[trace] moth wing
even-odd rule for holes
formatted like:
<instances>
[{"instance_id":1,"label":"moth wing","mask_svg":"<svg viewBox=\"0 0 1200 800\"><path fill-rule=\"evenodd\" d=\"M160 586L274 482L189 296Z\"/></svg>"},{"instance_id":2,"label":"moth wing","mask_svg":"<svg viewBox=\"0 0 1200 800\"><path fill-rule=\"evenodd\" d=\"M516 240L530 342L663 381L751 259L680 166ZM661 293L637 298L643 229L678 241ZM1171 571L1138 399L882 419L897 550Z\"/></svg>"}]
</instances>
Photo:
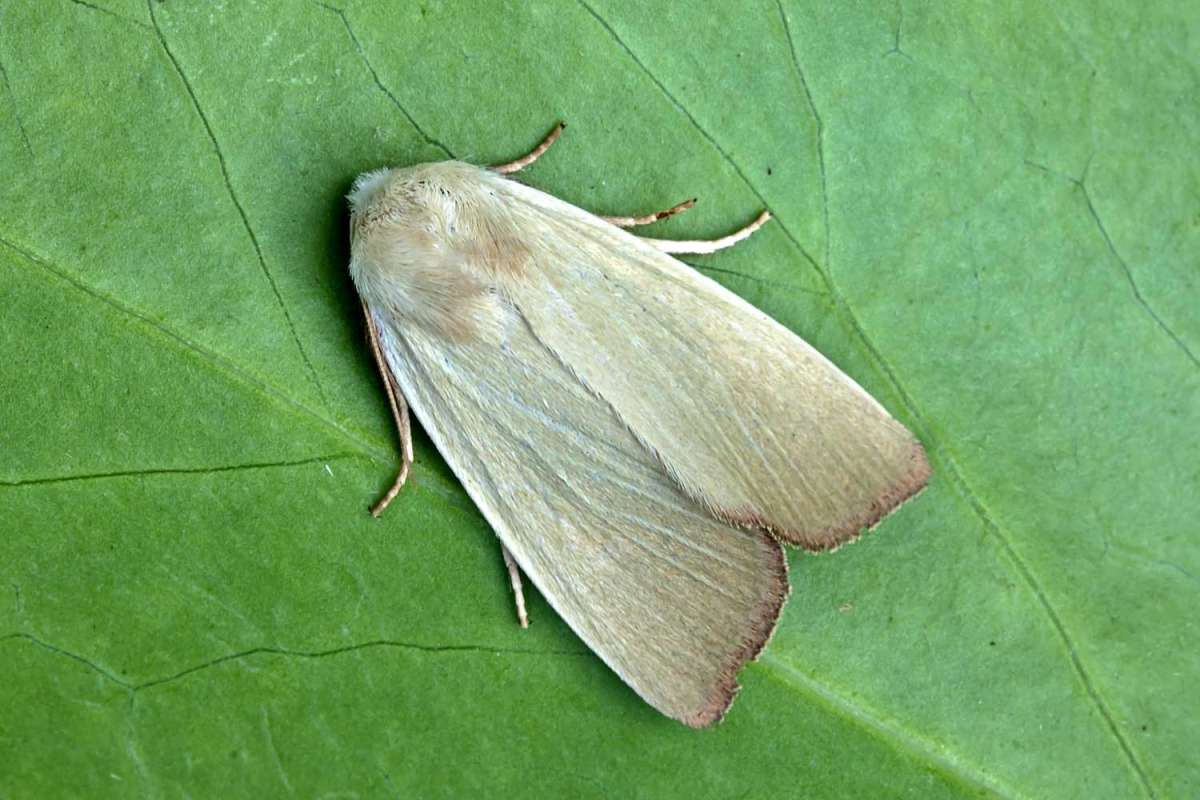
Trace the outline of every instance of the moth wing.
<instances>
[{"instance_id":1,"label":"moth wing","mask_svg":"<svg viewBox=\"0 0 1200 800\"><path fill-rule=\"evenodd\" d=\"M517 312L497 299L498 335L454 341L417 325L396 326L372 309L387 364L428 434L523 571L582 640L653 707L687 724L700 727L720 718L737 692L736 671L759 652L773 629L788 590L785 561L779 543L765 533L735 528L712 517L680 490L649 451L638 442L603 399L588 391L534 335Z\"/></svg>"},{"instance_id":2,"label":"moth wing","mask_svg":"<svg viewBox=\"0 0 1200 800\"><path fill-rule=\"evenodd\" d=\"M813 549L829 549L859 534L925 485L930 471L923 449L914 437L857 384L791 331L716 283L623 230L551 196L507 179L502 184L515 213L527 216L526 228L547 232L539 241L554 243L534 251L527 272L503 285L539 338L591 389L608 401L639 440L656 453L687 493L727 520L765 527L787 541Z\"/></svg>"}]
</instances>

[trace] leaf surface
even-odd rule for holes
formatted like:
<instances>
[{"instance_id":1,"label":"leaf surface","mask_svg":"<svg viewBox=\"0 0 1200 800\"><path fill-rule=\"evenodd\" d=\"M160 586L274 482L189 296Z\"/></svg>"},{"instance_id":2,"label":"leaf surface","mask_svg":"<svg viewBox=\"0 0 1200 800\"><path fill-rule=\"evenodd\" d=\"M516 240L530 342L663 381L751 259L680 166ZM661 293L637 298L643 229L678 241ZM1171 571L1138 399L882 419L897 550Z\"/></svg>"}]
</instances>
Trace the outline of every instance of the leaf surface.
<instances>
[{"instance_id":1,"label":"leaf surface","mask_svg":"<svg viewBox=\"0 0 1200 800\"><path fill-rule=\"evenodd\" d=\"M1200 14L1187 2L1133 7L871 3L833 8L801 3L635 5L601 0L532 4L64 1L7 3L0 12L0 295L0 663L0 796L461 795L656 796L1187 797L1200 791L1197 622L1200 389L1200 128L1195 110ZM348 276L344 193L361 170L452 156L489 164L522 154L560 117L568 135L527 174L530 183L602 214L645 213L699 195L698 207L649 231L681 239L721 235L769 206L777 220L744 246L692 262L824 351L919 435L935 466L932 487L860 543L829 556L790 555L794 592L772 644L742 675L744 691L723 725L697 734L657 715L600 664L536 596L528 632L516 627L495 538L423 435L411 484L380 522L364 509L391 480L398 452Z\"/></svg>"}]
</instances>

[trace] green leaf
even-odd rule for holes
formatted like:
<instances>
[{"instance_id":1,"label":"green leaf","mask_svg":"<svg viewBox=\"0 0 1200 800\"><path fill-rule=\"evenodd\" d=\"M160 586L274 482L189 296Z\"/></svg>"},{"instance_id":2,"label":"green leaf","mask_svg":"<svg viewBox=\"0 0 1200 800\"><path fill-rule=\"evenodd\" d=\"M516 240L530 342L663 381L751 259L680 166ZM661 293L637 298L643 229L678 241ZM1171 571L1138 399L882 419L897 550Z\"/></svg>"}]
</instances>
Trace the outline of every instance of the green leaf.
<instances>
[{"instance_id":1,"label":"green leaf","mask_svg":"<svg viewBox=\"0 0 1200 800\"><path fill-rule=\"evenodd\" d=\"M883 3L635 4L597 0L531 4L18 0L0 10L0 304L0 671L0 797L298 795L691 797L1188 797L1200 793L1200 673L1197 431L1200 427L1200 139L1195 92L1200 20L1194 2L1121 5ZM517 628L495 539L426 438L418 438L414 480L380 522L365 510L392 478L398 453L346 268L346 189L361 170L448 156L492 164L523 153L560 118L568 133L527 175L532 184L600 213L646 213L698 194L700 205L652 234L691 238L724 234L768 206L777 220L746 244L694 264L810 340L879 398L926 442L936 472L931 488L858 544L829 556L790 555L794 592L772 644L742 675L744 691L723 725L698 733L655 714L600 663L537 596L529 631Z\"/></svg>"}]
</instances>

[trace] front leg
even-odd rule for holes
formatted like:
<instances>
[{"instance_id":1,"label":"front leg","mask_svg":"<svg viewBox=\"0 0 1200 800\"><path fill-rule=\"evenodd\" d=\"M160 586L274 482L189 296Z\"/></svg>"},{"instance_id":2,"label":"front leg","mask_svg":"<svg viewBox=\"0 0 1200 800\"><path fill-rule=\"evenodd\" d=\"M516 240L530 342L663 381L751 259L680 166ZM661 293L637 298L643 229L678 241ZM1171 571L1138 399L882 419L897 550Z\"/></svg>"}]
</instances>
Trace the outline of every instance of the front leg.
<instances>
[{"instance_id":1,"label":"front leg","mask_svg":"<svg viewBox=\"0 0 1200 800\"><path fill-rule=\"evenodd\" d=\"M382 353L377 329L368 307L363 304L371 350L384 383L385 390L401 444L402 464L394 483L385 494L371 509L371 514L377 519L399 492L405 483L414 459L412 448L411 426L408 406L402 391L396 382ZM528 621L521 577L519 568L507 548L501 543L502 555L506 565L514 595L518 619L522 628L528 628Z\"/></svg>"},{"instance_id":2,"label":"front leg","mask_svg":"<svg viewBox=\"0 0 1200 800\"><path fill-rule=\"evenodd\" d=\"M387 365L380 346L378 332L369 309L364 302L363 308L366 319L369 343L378 369L383 379L386 394L396 427L401 446L402 462L399 472L393 484L379 501L370 510L372 515L378 518L390 503L398 494L406 481L414 459L412 447L410 419L407 403L401 390Z\"/></svg>"}]
</instances>

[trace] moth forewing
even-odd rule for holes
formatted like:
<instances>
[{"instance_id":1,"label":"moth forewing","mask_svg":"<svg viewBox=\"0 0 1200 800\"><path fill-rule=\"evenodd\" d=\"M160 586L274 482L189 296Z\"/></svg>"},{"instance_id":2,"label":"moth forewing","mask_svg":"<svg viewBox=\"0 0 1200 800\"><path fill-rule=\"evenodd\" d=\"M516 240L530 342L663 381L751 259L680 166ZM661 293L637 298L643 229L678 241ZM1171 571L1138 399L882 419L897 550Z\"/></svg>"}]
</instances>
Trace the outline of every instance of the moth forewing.
<instances>
[{"instance_id":1,"label":"moth forewing","mask_svg":"<svg viewBox=\"0 0 1200 800\"><path fill-rule=\"evenodd\" d=\"M652 705L668 715L694 725L707 724L722 715L736 691L735 671L759 650L773 628L787 591L786 568L780 546L769 535L740 530L708 515L676 485L601 398L588 391L517 319L495 325L507 332L502 341L451 342L420 327L383 326L384 355L423 426L508 550L549 602L587 644ZM499 303L496 314L516 316L516 311Z\"/></svg>"},{"instance_id":2,"label":"moth forewing","mask_svg":"<svg viewBox=\"0 0 1200 800\"><path fill-rule=\"evenodd\" d=\"M557 353L590 389L604 397L647 447L656 452L687 492L726 520L768 529L784 540L811 549L828 549L856 536L926 484L930 470L921 445L866 392L799 337L734 294L649 244L549 195L510 181L505 186L508 203L536 208L540 224L551 231L556 267L544 269L507 289L540 340ZM540 249L534 258L539 265L553 256Z\"/></svg>"},{"instance_id":3,"label":"moth forewing","mask_svg":"<svg viewBox=\"0 0 1200 800\"><path fill-rule=\"evenodd\" d=\"M702 726L720 718L737 692L736 673L769 639L788 591L786 565L777 537L819 550L849 539L920 488L929 472L922 451L911 435L850 379L783 326L649 244L610 222L488 170L455 161L364 175L352 194L352 275L378 336L385 369L510 554L577 634L652 706L685 723ZM613 222L636 225L648 218L628 217Z\"/></svg>"}]
</instances>

